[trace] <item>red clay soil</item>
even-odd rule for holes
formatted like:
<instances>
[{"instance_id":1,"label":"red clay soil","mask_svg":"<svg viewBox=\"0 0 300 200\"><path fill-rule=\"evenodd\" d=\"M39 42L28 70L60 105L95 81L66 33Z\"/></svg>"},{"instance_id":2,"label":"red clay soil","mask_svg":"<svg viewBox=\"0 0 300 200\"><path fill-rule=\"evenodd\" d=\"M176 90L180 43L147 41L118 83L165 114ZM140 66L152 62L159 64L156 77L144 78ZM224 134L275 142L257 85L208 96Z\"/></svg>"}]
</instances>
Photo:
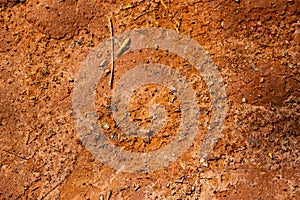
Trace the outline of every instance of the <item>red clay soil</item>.
<instances>
[{"instance_id":1,"label":"red clay soil","mask_svg":"<svg viewBox=\"0 0 300 200\"><path fill-rule=\"evenodd\" d=\"M130 199L134 200L147 199L299 199L300 195L300 22L300 0L294 0L185 0L127 0L123 1L113 0L96 1L74 0L0 0L0 65L0 199ZM112 17L114 34L142 27L158 27L175 30L197 41L209 54L222 75L226 90L228 110L223 130L220 138L204 164L199 161L199 151L205 127L200 132L190 148L179 158L170 165L154 171L145 173L127 173L116 170L102 163L87 150L78 136L72 110L72 98L76 75L88 54L100 44L111 37L110 28L107 17ZM179 103L166 87L151 85L139 88L131 98L129 112L133 120L141 126L146 126L149 109L149 100L162 104L167 110L167 122L164 129L147 139L126 136L115 126L109 107L111 92L108 75L101 79L97 89L96 106L100 126L105 125L104 130L110 141L125 150L138 153L156 150L169 143L176 133L180 122L180 112L171 112L179 108ZM205 124L210 115L210 95L199 73L183 59L171 53L147 49L137 52L130 52L115 62L115 84L127 70L144 63L159 63L171 66L176 70L180 68L198 94L197 99L205 114L200 120Z\"/></svg>"}]
</instances>

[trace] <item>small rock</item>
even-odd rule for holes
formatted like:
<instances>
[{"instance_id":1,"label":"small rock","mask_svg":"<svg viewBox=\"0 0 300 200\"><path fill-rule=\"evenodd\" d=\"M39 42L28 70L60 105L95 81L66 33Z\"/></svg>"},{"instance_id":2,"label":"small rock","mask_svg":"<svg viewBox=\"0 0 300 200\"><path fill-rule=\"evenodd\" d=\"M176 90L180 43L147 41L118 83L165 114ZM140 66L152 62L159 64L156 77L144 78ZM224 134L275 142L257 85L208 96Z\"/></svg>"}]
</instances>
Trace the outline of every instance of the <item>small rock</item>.
<instances>
[{"instance_id":1,"label":"small rock","mask_svg":"<svg viewBox=\"0 0 300 200\"><path fill-rule=\"evenodd\" d=\"M252 65L252 69L255 71L259 71L259 69L254 65Z\"/></svg>"},{"instance_id":2,"label":"small rock","mask_svg":"<svg viewBox=\"0 0 300 200\"><path fill-rule=\"evenodd\" d=\"M69 83L70 82L74 82L74 80L70 75L68 78Z\"/></svg>"},{"instance_id":3,"label":"small rock","mask_svg":"<svg viewBox=\"0 0 300 200\"><path fill-rule=\"evenodd\" d=\"M187 189L186 193L187 195L191 195L194 191L195 190L194 186L189 186Z\"/></svg>"},{"instance_id":4,"label":"small rock","mask_svg":"<svg viewBox=\"0 0 300 200\"><path fill-rule=\"evenodd\" d=\"M107 69L104 70L104 71L106 77L111 71L111 70L107 68Z\"/></svg>"},{"instance_id":5,"label":"small rock","mask_svg":"<svg viewBox=\"0 0 300 200\"><path fill-rule=\"evenodd\" d=\"M260 79L260 83L262 83L266 80L263 78L262 78Z\"/></svg>"},{"instance_id":6,"label":"small rock","mask_svg":"<svg viewBox=\"0 0 300 200\"><path fill-rule=\"evenodd\" d=\"M37 99L36 96L32 95L28 98L30 98L30 100L36 100Z\"/></svg>"},{"instance_id":7,"label":"small rock","mask_svg":"<svg viewBox=\"0 0 300 200\"><path fill-rule=\"evenodd\" d=\"M289 62L288 67L291 69L293 69L294 65L290 63Z\"/></svg>"},{"instance_id":8,"label":"small rock","mask_svg":"<svg viewBox=\"0 0 300 200\"><path fill-rule=\"evenodd\" d=\"M184 179L184 177L181 178L175 181L175 183L183 183Z\"/></svg>"},{"instance_id":9,"label":"small rock","mask_svg":"<svg viewBox=\"0 0 300 200\"><path fill-rule=\"evenodd\" d=\"M177 90L174 86L173 88L172 86L171 91L173 94L177 92Z\"/></svg>"},{"instance_id":10,"label":"small rock","mask_svg":"<svg viewBox=\"0 0 300 200\"><path fill-rule=\"evenodd\" d=\"M71 44L71 48L74 48L75 47L77 42L72 42Z\"/></svg>"},{"instance_id":11,"label":"small rock","mask_svg":"<svg viewBox=\"0 0 300 200\"><path fill-rule=\"evenodd\" d=\"M246 103L247 102L246 98L242 98L242 103Z\"/></svg>"},{"instance_id":12,"label":"small rock","mask_svg":"<svg viewBox=\"0 0 300 200\"><path fill-rule=\"evenodd\" d=\"M208 163L206 162L205 162L201 164L203 165L201 166L208 167Z\"/></svg>"},{"instance_id":13,"label":"small rock","mask_svg":"<svg viewBox=\"0 0 300 200\"><path fill-rule=\"evenodd\" d=\"M110 129L110 126L108 124L104 124L103 123L102 128L106 130Z\"/></svg>"},{"instance_id":14,"label":"small rock","mask_svg":"<svg viewBox=\"0 0 300 200\"><path fill-rule=\"evenodd\" d=\"M214 85L214 82L212 81L208 82L207 81L207 86L210 87Z\"/></svg>"},{"instance_id":15,"label":"small rock","mask_svg":"<svg viewBox=\"0 0 300 200\"><path fill-rule=\"evenodd\" d=\"M268 155L272 160L273 158L273 157L272 153L268 153Z\"/></svg>"},{"instance_id":16,"label":"small rock","mask_svg":"<svg viewBox=\"0 0 300 200\"><path fill-rule=\"evenodd\" d=\"M33 175L37 178L41 177L40 176L40 173L38 172L33 172Z\"/></svg>"}]
</instances>

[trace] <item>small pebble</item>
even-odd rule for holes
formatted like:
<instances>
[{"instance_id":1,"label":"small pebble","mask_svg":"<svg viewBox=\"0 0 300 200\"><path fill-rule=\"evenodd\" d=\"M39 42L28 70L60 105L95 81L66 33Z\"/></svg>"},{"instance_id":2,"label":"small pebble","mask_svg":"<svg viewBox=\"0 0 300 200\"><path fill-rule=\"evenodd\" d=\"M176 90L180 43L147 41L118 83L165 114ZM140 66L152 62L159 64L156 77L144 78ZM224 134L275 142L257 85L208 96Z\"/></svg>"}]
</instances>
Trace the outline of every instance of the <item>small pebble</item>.
<instances>
[{"instance_id":1,"label":"small pebble","mask_svg":"<svg viewBox=\"0 0 300 200\"><path fill-rule=\"evenodd\" d=\"M202 166L207 167L208 167L208 165L205 161L203 164L202 162Z\"/></svg>"},{"instance_id":2,"label":"small pebble","mask_svg":"<svg viewBox=\"0 0 300 200\"><path fill-rule=\"evenodd\" d=\"M266 80L263 78L262 78L260 79L260 83L262 83Z\"/></svg>"},{"instance_id":3,"label":"small pebble","mask_svg":"<svg viewBox=\"0 0 300 200\"><path fill-rule=\"evenodd\" d=\"M288 67L291 69L293 69L294 65L292 64L288 64Z\"/></svg>"},{"instance_id":4,"label":"small pebble","mask_svg":"<svg viewBox=\"0 0 300 200\"><path fill-rule=\"evenodd\" d=\"M184 177L181 178L175 181L175 183L183 183L184 179Z\"/></svg>"},{"instance_id":5,"label":"small pebble","mask_svg":"<svg viewBox=\"0 0 300 200\"><path fill-rule=\"evenodd\" d=\"M107 69L104 70L104 71L106 77L111 71L111 70L107 68Z\"/></svg>"},{"instance_id":6,"label":"small pebble","mask_svg":"<svg viewBox=\"0 0 300 200\"><path fill-rule=\"evenodd\" d=\"M172 86L171 91L173 94L177 92L177 90L174 86L173 88Z\"/></svg>"},{"instance_id":7,"label":"small pebble","mask_svg":"<svg viewBox=\"0 0 300 200\"><path fill-rule=\"evenodd\" d=\"M38 172L33 172L33 175L37 178L41 177L40 176L40 173Z\"/></svg>"},{"instance_id":8,"label":"small pebble","mask_svg":"<svg viewBox=\"0 0 300 200\"><path fill-rule=\"evenodd\" d=\"M254 65L253 64L252 69L255 71L259 71L259 69Z\"/></svg>"},{"instance_id":9,"label":"small pebble","mask_svg":"<svg viewBox=\"0 0 300 200\"><path fill-rule=\"evenodd\" d=\"M104 124L103 123L102 128L106 130L110 129L110 126L108 124Z\"/></svg>"}]
</instances>

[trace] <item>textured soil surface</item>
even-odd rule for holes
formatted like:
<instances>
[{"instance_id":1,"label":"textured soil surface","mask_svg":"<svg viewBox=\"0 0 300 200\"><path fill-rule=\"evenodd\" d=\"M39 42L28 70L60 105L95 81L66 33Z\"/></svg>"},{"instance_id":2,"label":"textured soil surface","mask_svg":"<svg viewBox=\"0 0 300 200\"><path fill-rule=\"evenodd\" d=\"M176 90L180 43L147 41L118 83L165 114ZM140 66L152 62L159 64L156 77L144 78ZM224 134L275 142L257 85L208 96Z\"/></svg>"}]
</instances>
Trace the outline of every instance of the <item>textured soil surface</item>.
<instances>
[{"instance_id":1,"label":"textured soil surface","mask_svg":"<svg viewBox=\"0 0 300 200\"><path fill-rule=\"evenodd\" d=\"M0 177L0 199L190 199L299 199L300 193L300 39L300 0L185 0L127 0L123 1L113 0L96 1L76 0L0 0ZM129 69L144 63L160 63L170 66L184 75L197 93L197 100L204 114L200 119L202 126L192 146L179 158L169 166L148 173L126 173L104 164L87 150L80 139L76 130L72 108L72 98L76 75L88 54L100 44L111 37L108 17L112 18L114 35L141 27L158 27L175 30L197 41L209 54L222 75L226 90L228 110L221 136L205 163L200 162L199 147L204 136L210 114L210 96L208 90L199 73L182 58L171 53L149 49L127 54L115 61L114 86ZM167 121L163 129L147 139L124 135L114 122L110 109L111 90L108 83L110 74L100 80L95 101L99 124L111 142L127 151L143 153L159 149L170 142L176 133L180 122L180 105L175 96L165 86L147 85L138 89L130 100L129 111L132 119L141 126L147 126L149 122L149 102L159 103L166 109Z\"/></svg>"}]
</instances>

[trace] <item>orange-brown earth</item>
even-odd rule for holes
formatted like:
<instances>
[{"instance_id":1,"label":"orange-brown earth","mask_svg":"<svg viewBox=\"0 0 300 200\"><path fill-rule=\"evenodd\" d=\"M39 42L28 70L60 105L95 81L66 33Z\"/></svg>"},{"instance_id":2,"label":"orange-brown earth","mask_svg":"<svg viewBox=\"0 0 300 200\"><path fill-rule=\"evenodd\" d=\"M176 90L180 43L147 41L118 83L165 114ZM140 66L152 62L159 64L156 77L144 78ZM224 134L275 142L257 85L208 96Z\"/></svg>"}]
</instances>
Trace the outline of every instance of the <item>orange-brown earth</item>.
<instances>
[{"instance_id":1,"label":"orange-brown earth","mask_svg":"<svg viewBox=\"0 0 300 200\"><path fill-rule=\"evenodd\" d=\"M300 119L300 86L300 0L276 0L272 1L256 0L189 0L185 1L173 0L127 0L123 1L111 0L100 1L68 0L53 1L47 0L0 0L0 61L1 65L0 112L0 199L297 199L300 195ZM220 139L208 158L206 166L202 165L198 157L200 145L206 130L205 120L210 114L209 104L210 96L200 74L191 66L178 56L161 51L145 50L138 52L131 52L115 62L115 84L128 69L143 63L161 63L171 66L176 70L183 66L181 72L193 85L198 94L199 107L204 107L206 115L200 118L204 126L199 132L192 146L177 160L170 165L149 173L124 173L113 169L96 158L86 150L78 136L72 112L72 98L75 76L89 52L111 36L107 16L112 17L115 34L141 27L158 27L175 30L196 40L210 55L223 77L226 89L228 110L223 131ZM112 115L107 114L111 90L108 85L109 75L102 78L97 89L96 105L100 126L107 122L110 128L104 131L112 142L128 151L145 152L160 148L170 142L178 127L180 113L173 111L179 108L178 102L166 87L151 85L139 88L131 99L129 111L133 119L141 126L148 125L149 100L160 103L166 107L168 119L167 125L162 131L147 139L123 136L121 130L114 128Z\"/></svg>"}]
</instances>

